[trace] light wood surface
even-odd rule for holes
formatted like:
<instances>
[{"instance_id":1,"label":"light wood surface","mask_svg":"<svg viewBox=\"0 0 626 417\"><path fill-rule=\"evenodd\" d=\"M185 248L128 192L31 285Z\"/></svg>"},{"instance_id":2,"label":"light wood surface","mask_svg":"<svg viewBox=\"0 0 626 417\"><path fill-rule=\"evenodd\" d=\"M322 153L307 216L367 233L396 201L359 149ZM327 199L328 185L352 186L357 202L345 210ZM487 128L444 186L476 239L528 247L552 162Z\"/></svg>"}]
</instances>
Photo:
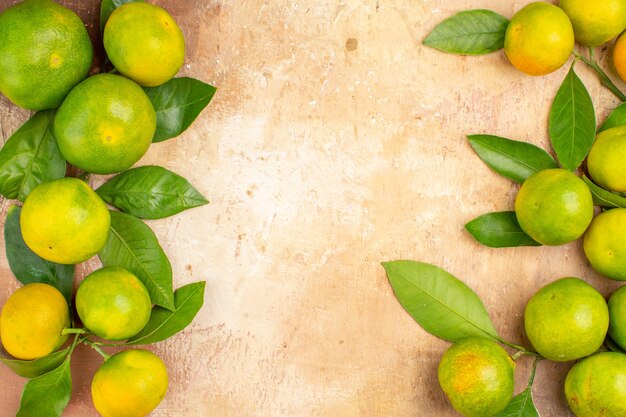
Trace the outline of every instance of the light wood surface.
<instances>
[{"instance_id":1,"label":"light wood surface","mask_svg":"<svg viewBox=\"0 0 626 417\"><path fill-rule=\"evenodd\" d=\"M437 362L448 344L424 332L397 303L379 262L387 260L412 259L438 264L466 282L482 297L501 336L525 344L522 319L525 302L542 285L562 276L582 276L607 295L616 285L592 272L578 243L552 248L489 249L476 244L462 225L484 212L511 209L517 188L485 167L469 147L465 134L488 133L530 142L548 149L547 120L549 107L567 68L543 77L528 77L513 69L501 52L482 57L450 56L425 47L420 42L439 21L462 9L489 8L509 17L528 1L290 0L162 0L153 2L167 8L181 25L188 41L188 55L181 75L196 77L220 88L211 105L180 138L153 145L140 164L160 164L186 177L212 201L210 205L150 223L173 263L175 288L196 280L207 280L206 304L187 331L152 348L166 360L171 379L168 395L152 416L185 417L446 417L455 415L436 383ZM570 417L561 389L568 364L543 363L539 367L534 393L542 417ZM72 399L64 417L96 417L90 398L90 379L100 360L95 352L80 346L72 362L74 382ZM0 416L14 416L25 380L0 365ZM618 102L582 66L578 72L589 89L600 119ZM0 97L0 138L4 141L30 115ZM63 1L83 16L97 41L99 1ZM6 263L4 243L0 243L0 306L18 286ZM516 393L524 388L531 360L518 360ZM78 280L99 265L94 259L79 268ZM0 200L0 227L12 201ZM0 0L0 10L16 2Z\"/></svg>"}]
</instances>

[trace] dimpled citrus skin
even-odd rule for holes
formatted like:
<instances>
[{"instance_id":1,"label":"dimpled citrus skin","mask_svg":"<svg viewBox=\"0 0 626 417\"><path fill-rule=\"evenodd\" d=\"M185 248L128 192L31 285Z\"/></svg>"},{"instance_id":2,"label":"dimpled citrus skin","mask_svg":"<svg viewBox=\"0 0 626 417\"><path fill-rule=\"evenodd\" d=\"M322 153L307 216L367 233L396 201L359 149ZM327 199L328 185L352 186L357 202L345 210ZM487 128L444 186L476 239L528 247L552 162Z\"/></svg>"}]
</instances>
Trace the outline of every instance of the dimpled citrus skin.
<instances>
[{"instance_id":1,"label":"dimpled citrus skin","mask_svg":"<svg viewBox=\"0 0 626 417\"><path fill-rule=\"evenodd\" d=\"M608 301L609 315L609 330L608 332L611 337L622 349L626 349L626 286L623 286L612 293Z\"/></svg>"},{"instance_id":2,"label":"dimpled citrus skin","mask_svg":"<svg viewBox=\"0 0 626 417\"><path fill-rule=\"evenodd\" d=\"M86 183L75 178L64 178L40 184L29 194L24 203L20 217L20 223L23 239L30 249L41 257L50 261L63 264L74 264L82 262L90 258L102 249L108 237L110 222L110 214L104 202Z\"/></svg>"},{"instance_id":3,"label":"dimpled citrus skin","mask_svg":"<svg viewBox=\"0 0 626 417\"><path fill-rule=\"evenodd\" d=\"M543 2L533 2L520 9L512 18L505 33L504 46L504 51L511 64L522 72L531 75L543 75L553 72L565 64L573 50L574 44L574 34L571 23L566 14L559 8L551 4Z\"/></svg>"},{"instance_id":4,"label":"dimpled citrus skin","mask_svg":"<svg viewBox=\"0 0 626 417\"><path fill-rule=\"evenodd\" d=\"M531 175L522 185L515 200L515 210L517 219L522 229L536 241L545 245L560 245L577 239L585 232L593 217L593 203L591 193L584 181L569 171L562 169L546 169Z\"/></svg>"},{"instance_id":5,"label":"dimpled citrus skin","mask_svg":"<svg viewBox=\"0 0 626 417\"><path fill-rule=\"evenodd\" d=\"M567 277L557 280L541 288L527 303L524 314L524 321L526 333L535 350L546 358L554 361L563 362L578 359L591 354L598 350L604 341L608 328L609 322L608 307L603 297L595 288L578 278Z\"/></svg>"},{"instance_id":6,"label":"dimpled citrus skin","mask_svg":"<svg viewBox=\"0 0 626 417\"><path fill-rule=\"evenodd\" d=\"M568 404L577 417L626 417L626 355L615 352L602 352L586 358L574 365L570 370L565 381L565 393Z\"/></svg>"},{"instance_id":7,"label":"dimpled citrus skin","mask_svg":"<svg viewBox=\"0 0 626 417\"><path fill-rule=\"evenodd\" d=\"M626 192L626 158L626 126L619 126L605 130L598 134L589 153L587 161L587 167L590 175L595 183L608 190L620 192Z\"/></svg>"},{"instance_id":8,"label":"dimpled citrus skin","mask_svg":"<svg viewBox=\"0 0 626 417\"><path fill-rule=\"evenodd\" d=\"M489 339L477 337L470 337L454 344L445 352L439 364L438 373L438 378L440 385L455 409L466 417L486 417L495 415L504 409L512 398L514 386L514 376L515 364L504 349L495 342Z\"/></svg>"},{"instance_id":9,"label":"dimpled citrus skin","mask_svg":"<svg viewBox=\"0 0 626 417\"><path fill-rule=\"evenodd\" d=\"M33 283L24 286L15 291L6 302L2 309L0 317L0 338L7 352L18 359L33 360L50 354L62 345L69 337L61 334L62 330L71 326L68 304L62 294L55 288L47 284Z\"/></svg>"},{"instance_id":10,"label":"dimpled citrus skin","mask_svg":"<svg viewBox=\"0 0 626 417\"><path fill-rule=\"evenodd\" d=\"M150 351L133 349L123 351L111 357L97 369L92 381L92 400L97 411L104 417L144 417L157 407L164 397L168 386L168 377L167 370L162 360Z\"/></svg>"},{"instance_id":11,"label":"dimpled citrus skin","mask_svg":"<svg viewBox=\"0 0 626 417\"><path fill-rule=\"evenodd\" d=\"M601 45L616 37L626 28L626 3L622 0L560 0L559 7L564 10L570 19L574 30L576 41L584 46L593 47Z\"/></svg>"},{"instance_id":12,"label":"dimpled citrus skin","mask_svg":"<svg viewBox=\"0 0 626 417\"><path fill-rule=\"evenodd\" d=\"M0 91L17 105L30 110L43 110L58 107L71 88L87 76L93 60L93 48L83 22L74 12L50 0L26 0L0 13Z\"/></svg>"},{"instance_id":13,"label":"dimpled citrus skin","mask_svg":"<svg viewBox=\"0 0 626 417\"><path fill-rule=\"evenodd\" d=\"M607 277L615 280L626 281L626 209L622 208L616 208L603 212L594 218L585 235L583 242L584 253L594 269L599 273Z\"/></svg>"},{"instance_id":14,"label":"dimpled citrus skin","mask_svg":"<svg viewBox=\"0 0 626 417\"><path fill-rule=\"evenodd\" d=\"M129 168L141 158L149 148L156 129L156 115L151 103L142 88L131 80L117 75L107 74L100 74L91 77L77 85L69 94L59 109L55 117L53 129L61 153L73 165L91 173L106 174L120 172Z\"/></svg>"},{"instance_id":15,"label":"dimpled citrus skin","mask_svg":"<svg viewBox=\"0 0 626 417\"><path fill-rule=\"evenodd\" d=\"M116 267L106 267L95 271L85 278L80 285L76 294L76 309L81 320L88 329L99 337L109 340L125 340L136 334L145 326L149 319L152 305L148 292L140 280L132 273L122 268Z\"/></svg>"},{"instance_id":16,"label":"dimpled citrus skin","mask_svg":"<svg viewBox=\"0 0 626 417\"><path fill-rule=\"evenodd\" d=\"M185 52L185 41L182 31L167 11L155 5L141 2L131 2L118 7L111 15L105 26L103 38L105 49L110 60L120 73L134 80L141 85L150 87L162 84L174 77L183 64Z\"/></svg>"},{"instance_id":17,"label":"dimpled citrus skin","mask_svg":"<svg viewBox=\"0 0 626 417\"><path fill-rule=\"evenodd\" d=\"M612 57L614 67L620 78L624 81L626 81L626 35L622 33L618 38L615 43L613 48Z\"/></svg>"}]
</instances>

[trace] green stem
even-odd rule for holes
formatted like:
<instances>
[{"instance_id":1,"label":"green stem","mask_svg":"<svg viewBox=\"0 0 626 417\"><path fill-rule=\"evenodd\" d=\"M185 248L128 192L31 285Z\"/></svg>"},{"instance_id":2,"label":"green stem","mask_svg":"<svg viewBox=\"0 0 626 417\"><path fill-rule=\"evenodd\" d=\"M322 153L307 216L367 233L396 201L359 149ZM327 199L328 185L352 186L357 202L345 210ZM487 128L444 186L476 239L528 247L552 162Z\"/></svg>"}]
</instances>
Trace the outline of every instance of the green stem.
<instances>
[{"instance_id":1,"label":"green stem","mask_svg":"<svg viewBox=\"0 0 626 417\"><path fill-rule=\"evenodd\" d=\"M87 333L87 331L83 328L66 328L62 330L61 334L64 335L74 334L81 335Z\"/></svg>"},{"instance_id":2,"label":"green stem","mask_svg":"<svg viewBox=\"0 0 626 417\"><path fill-rule=\"evenodd\" d=\"M71 356L76 346L78 345L79 341L79 334L76 334L73 341L69 351L68 356Z\"/></svg>"},{"instance_id":3,"label":"green stem","mask_svg":"<svg viewBox=\"0 0 626 417\"><path fill-rule=\"evenodd\" d=\"M533 364L531 374L529 379L527 387L529 387L530 388L533 384L535 376L538 363L543 359L542 357L538 356L538 358L537 356L533 362Z\"/></svg>"},{"instance_id":4,"label":"green stem","mask_svg":"<svg viewBox=\"0 0 626 417\"><path fill-rule=\"evenodd\" d=\"M106 354L100 347L98 343L95 343L86 338L84 338L80 340L82 341L82 342L88 345L92 348L103 357L106 362L110 357L110 355Z\"/></svg>"},{"instance_id":5,"label":"green stem","mask_svg":"<svg viewBox=\"0 0 626 417\"><path fill-rule=\"evenodd\" d=\"M589 59L582 55L576 52L573 52L573 55L594 70L598 77L600 78L601 84L611 91L611 92L623 102L626 101L626 95L622 92L619 89L602 69L595 61L593 58L593 53L590 48L590 57Z\"/></svg>"}]
</instances>

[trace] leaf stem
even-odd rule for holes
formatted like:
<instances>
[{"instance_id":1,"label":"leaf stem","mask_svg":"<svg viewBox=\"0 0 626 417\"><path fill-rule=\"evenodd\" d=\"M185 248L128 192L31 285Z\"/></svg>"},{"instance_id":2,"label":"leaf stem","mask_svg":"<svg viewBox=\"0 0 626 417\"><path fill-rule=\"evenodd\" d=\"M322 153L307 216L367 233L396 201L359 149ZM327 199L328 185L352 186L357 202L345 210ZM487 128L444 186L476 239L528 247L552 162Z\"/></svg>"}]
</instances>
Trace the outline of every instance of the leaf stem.
<instances>
[{"instance_id":1,"label":"leaf stem","mask_svg":"<svg viewBox=\"0 0 626 417\"><path fill-rule=\"evenodd\" d=\"M92 341L86 338L82 338L84 339L81 339L81 342L86 344L90 346L92 348L99 354L103 357L106 362L110 357L111 356L107 354L100 348L99 343L92 342Z\"/></svg>"},{"instance_id":2,"label":"leaf stem","mask_svg":"<svg viewBox=\"0 0 626 417\"><path fill-rule=\"evenodd\" d=\"M601 84L611 91L611 92L623 102L626 101L626 95L621 91L619 89L597 63L593 57L593 51L590 47L590 58L587 58L581 54L574 51L573 54L576 58L580 60L590 67L597 75L600 78Z\"/></svg>"}]
</instances>

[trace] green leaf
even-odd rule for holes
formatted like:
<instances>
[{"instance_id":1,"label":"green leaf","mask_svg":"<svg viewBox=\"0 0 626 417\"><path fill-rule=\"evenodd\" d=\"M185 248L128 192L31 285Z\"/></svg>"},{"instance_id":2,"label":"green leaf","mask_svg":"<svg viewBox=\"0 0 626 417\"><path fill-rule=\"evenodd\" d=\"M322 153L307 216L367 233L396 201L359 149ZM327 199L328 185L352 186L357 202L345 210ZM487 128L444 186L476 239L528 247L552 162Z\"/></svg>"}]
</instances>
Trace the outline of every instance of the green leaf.
<instances>
[{"instance_id":1,"label":"green leaf","mask_svg":"<svg viewBox=\"0 0 626 417\"><path fill-rule=\"evenodd\" d=\"M22 395L20 407L15 417L60 417L70 400L72 385L70 367L70 357L68 356L59 367L50 372L30 380L25 386Z\"/></svg>"},{"instance_id":2,"label":"green leaf","mask_svg":"<svg viewBox=\"0 0 626 417\"><path fill-rule=\"evenodd\" d=\"M114 177L96 191L103 200L125 212L144 219L157 219L173 215L187 209L204 205L208 202L186 179L162 167L156 166L143 166L126 171Z\"/></svg>"},{"instance_id":3,"label":"green leaf","mask_svg":"<svg viewBox=\"0 0 626 417\"><path fill-rule=\"evenodd\" d=\"M157 115L157 126L153 142L160 142L178 136L190 126L200 113L209 103L216 92L216 88L197 79L184 77L173 79L157 87L146 87L144 90L152 103Z\"/></svg>"},{"instance_id":4,"label":"green leaf","mask_svg":"<svg viewBox=\"0 0 626 417\"><path fill-rule=\"evenodd\" d=\"M439 23L430 33L423 42L426 45L444 52L459 54L474 55L487 54L503 48L505 32L509 23L508 19L492 11L479 9L461 12Z\"/></svg>"},{"instance_id":5,"label":"green leaf","mask_svg":"<svg viewBox=\"0 0 626 417\"><path fill-rule=\"evenodd\" d=\"M604 189L593 183L590 179L583 175L583 179L591 191L594 205L605 207L614 208L626 208L626 198L612 192Z\"/></svg>"},{"instance_id":6,"label":"green leaf","mask_svg":"<svg viewBox=\"0 0 626 417\"><path fill-rule=\"evenodd\" d=\"M23 202L32 189L43 182L64 177L66 172L66 163L58 148L51 131L51 125L54 113L53 111L44 111L34 115L11 136L0 151L0 194L10 199L18 199Z\"/></svg>"},{"instance_id":7,"label":"green leaf","mask_svg":"<svg viewBox=\"0 0 626 417\"><path fill-rule=\"evenodd\" d=\"M626 125L626 103L622 103L612 111L598 130L598 133L611 128Z\"/></svg>"},{"instance_id":8,"label":"green leaf","mask_svg":"<svg viewBox=\"0 0 626 417\"><path fill-rule=\"evenodd\" d=\"M469 135L468 138L471 145L474 150L485 164L499 174L516 182L521 184L531 175L541 170L552 168L558 168L556 161L546 152L542 149L534 145L527 143L490 135Z\"/></svg>"},{"instance_id":9,"label":"green leaf","mask_svg":"<svg viewBox=\"0 0 626 417\"><path fill-rule=\"evenodd\" d=\"M464 283L442 269L433 265L419 262L402 260L382 263L398 300L411 316L428 332L443 339L455 342L467 337L473 336L490 337L500 340L485 308L478 296Z\"/></svg>"},{"instance_id":10,"label":"green leaf","mask_svg":"<svg viewBox=\"0 0 626 417\"><path fill-rule=\"evenodd\" d=\"M204 301L205 282L197 282L182 287L175 292L174 297L175 309L170 311L160 307L154 307L147 325L136 335L129 339L126 343L131 345L142 344L150 344L164 340L174 335L182 330L190 324L202 306Z\"/></svg>"},{"instance_id":11,"label":"green leaf","mask_svg":"<svg viewBox=\"0 0 626 417\"><path fill-rule=\"evenodd\" d=\"M484 214L469 222L465 226L466 230L480 243L487 246L496 248L526 246L540 246L541 244L535 241L522 230L519 224L514 211L503 211Z\"/></svg>"},{"instance_id":12,"label":"green leaf","mask_svg":"<svg viewBox=\"0 0 626 417\"><path fill-rule=\"evenodd\" d=\"M575 72L572 66L559 89L551 106L549 118L549 132L552 144L561 166L571 171L577 169L588 153L595 138L596 120L592 100L586 88Z\"/></svg>"},{"instance_id":13,"label":"green leaf","mask_svg":"<svg viewBox=\"0 0 626 417\"><path fill-rule=\"evenodd\" d=\"M504 410L494 417L539 417L538 412L533 402L532 396L531 387L527 387L526 389L512 399Z\"/></svg>"},{"instance_id":14,"label":"green leaf","mask_svg":"<svg viewBox=\"0 0 626 417\"><path fill-rule=\"evenodd\" d=\"M169 260L161 247L156 236L146 224L134 216L111 210L111 229L106 243L99 255L104 266L116 266L124 268L135 274L145 284L153 303L171 310L175 308L172 284L172 270Z\"/></svg>"},{"instance_id":15,"label":"green leaf","mask_svg":"<svg viewBox=\"0 0 626 417\"><path fill-rule=\"evenodd\" d=\"M104 32L104 28L110 16L116 8L126 3L135 2L142 2L145 0L102 0L100 18L100 29L102 34Z\"/></svg>"},{"instance_id":16,"label":"green leaf","mask_svg":"<svg viewBox=\"0 0 626 417\"><path fill-rule=\"evenodd\" d=\"M6 247L6 254L10 269L21 284L26 284L37 282L49 284L57 288L64 296L70 305L73 287L74 273L74 265L61 265L43 259L33 252L26 244L23 239L20 226L20 217L21 209L17 206L11 206L8 211L4 227L4 235Z\"/></svg>"},{"instance_id":17,"label":"green leaf","mask_svg":"<svg viewBox=\"0 0 626 417\"><path fill-rule=\"evenodd\" d=\"M4 357L0 357L0 362L4 363L17 374L26 378L35 378L45 374L59 367L65 360L71 348L67 348L34 360L25 360L9 359Z\"/></svg>"}]
</instances>

